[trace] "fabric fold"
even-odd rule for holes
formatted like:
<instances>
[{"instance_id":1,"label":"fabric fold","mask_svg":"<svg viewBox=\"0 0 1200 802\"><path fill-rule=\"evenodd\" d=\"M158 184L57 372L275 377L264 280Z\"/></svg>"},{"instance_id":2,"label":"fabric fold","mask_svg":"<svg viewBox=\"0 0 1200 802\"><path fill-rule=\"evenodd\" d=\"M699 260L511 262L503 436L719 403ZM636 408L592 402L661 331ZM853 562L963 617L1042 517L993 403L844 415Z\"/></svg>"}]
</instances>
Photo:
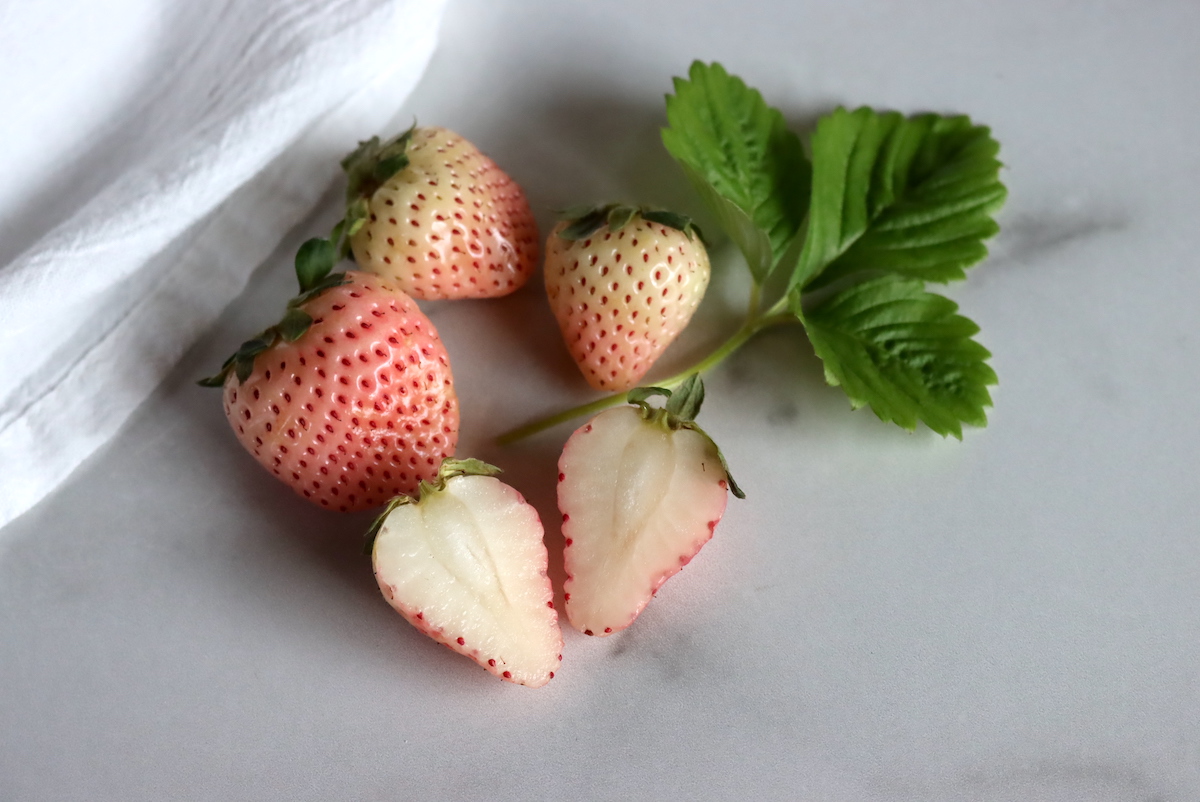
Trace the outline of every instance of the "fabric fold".
<instances>
[{"instance_id":1,"label":"fabric fold","mask_svg":"<svg viewBox=\"0 0 1200 802\"><path fill-rule=\"evenodd\" d=\"M0 272L0 527L40 500L112 435L244 286L253 270L272 252L284 234L312 208L337 175L339 158L354 143L387 125L416 84L432 54L445 3L440 0L238 0L204 16L206 44L181 71L166 76L158 111L146 113L159 130L142 132L144 146L120 175L73 215Z\"/></svg>"}]
</instances>

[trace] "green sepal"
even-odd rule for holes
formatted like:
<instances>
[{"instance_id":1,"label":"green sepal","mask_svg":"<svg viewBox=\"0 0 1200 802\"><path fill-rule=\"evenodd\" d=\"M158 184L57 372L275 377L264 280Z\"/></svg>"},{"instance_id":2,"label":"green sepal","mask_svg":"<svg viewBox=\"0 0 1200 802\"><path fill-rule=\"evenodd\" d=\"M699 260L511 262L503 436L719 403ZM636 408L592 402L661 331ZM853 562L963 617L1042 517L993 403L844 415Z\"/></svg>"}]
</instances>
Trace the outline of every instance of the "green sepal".
<instances>
[{"instance_id":1,"label":"green sepal","mask_svg":"<svg viewBox=\"0 0 1200 802\"><path fill-rule=\"evenodd\" d=\"M575 241L587 238L597 231L606 224L608 215L608 207L592 207L594 208L584 214L572 220L567 226L557 233L558 238L569 241Z\"/></svg>"},{"instance_id":2,"label":"green sepal","mask_svg":"<svg viewBox=\"0 0 1200 802\"><path fill-rule=\"evenodd\" d=\"M238 378L239 383L245 381L252 371L255 357L274 344L278 336L277 327L273 326L265 330L254 337L242 343L238 350L223 363L220 371L215 375L199 380L197 384L207 387L223 387L229 374L233 372Z\"/></svg>"},{"instance_id":3,"label":"green sepal","mask_svg":"<svg viewBox=\"0 0 1200 802\"><path fill-rule=\"evenodd\" d=\"M421 480L416 496L400 494L390 499L382 512L374 520L365 534L364 554L368 555L372 554L375 539L387 518L395 509L406 504L420 504L431 495L444 489L449 480L456 477L473 475L494 477L502 473L502 469L478 459L470 458L463 460L448 458L440 463L437 478L432 482Z\"/></svg>"},{"instance_id":4,"label":"green sepal","mask_svg":"<svg viewBox=\"0 0 1200 802\"><path fill-rule=\"evenodd\" d=\"M269 341L263 337L257 337L244 343L234 361L234 370L239 383L245 382L253 371L255 357L266 350L273 344L273 340Z\"/></svg>"},{"instance_id":5,"label":"green sepal","mask_svg":"<svg viewBox=\"0 0 1200 802\"><path fill-rule=\"evenodd\" d=\"M363 554L369 556L373 554L373 547L378 534L389 515L398 507L416 501L409 495L398 495L389 500L381 513L375 518L365 534L365 539L363 549Z\"/></svg>"},{"instance_id":6,"label":"green sepal","mask_svg":"<svg viewBox=\"0 0 1200 802\"><path fill-rule=\"evenodd\" d=\"M726 476L730 491L736 498L744 500L747 497L734 478L729 468L728 463L721 450L707 433L693 422L681 425L680 427L696 431L708 438L710 443L712 443L717 453L718 458Z\"/></svg>"},{"instance_id":7,"label":"green sepal","mask_svg":"<svg viewBox=\"0 0 1200 802\"><path fill-rule=\"evenodd\" d=\"M284 317L276 327L282 339L289 343L297 340L311 327L313 320L311 316L301 309L292 307L288 309Z\"/></svg>"},{"instance_id":8,"label":"green sepal","mask_svg":"<svg viewBox=\"0 0 1200 802\"><path fill-rule=\"evenodd\" d=\"M408 166L410 161L406 152L416 128L415 120L411 127L384 143L376 136L360 141L356 149L342 159L341 166L347 178L345 201L345 213L333 230L331 241L339 255L346 258L350 253L350 240L362 227L369 216L369 200L381 186Z\"/></svg>"},{"instance_id":9,"label":"green sepal","mask_svg":"<svg viewBox=\"0 0 1200 802\"><path fill-rule=\"evenodd\" d=\"M375 181L380 184L384 183L397 173L409 165L409 159L406 153L401 153L386 157L375 164L372 175Z\"/></svg>"},{"instance_id":10,"label":"green sepal","mask_svg":"<svg viewBox=\"0 0 1200 802\"><path fill-rule=\"evenodd\" d=\"M437 482L438 489L442 488L447 480L459 476L475 475L495 477L504 472L498 467L475 458L470 458L462 460L452 458L448 458L443 460L439 467Z\"/></svg>"},{"instance_id":11,"label":"green sepal","mask_svg":"<svg viewBox=\"0 0 1200 802\"><path fill-rule=\"evenodd\" d=\"M606 222L610 232L617 232L626 226L632 219L637 212L636 208L626 205L617 205L612 208L607 217Z\"/></svg>"},{"instance_id":12,"label":"green sepal","mask_svg":"<svg viewBox=\"0 0 1200 802\"><path fill-rule=\"evenodd\" d=\"M713 445L727 480L729 489L736 498L745 500L745 494L736 481L721 450L707 433L694 420L704 400L704 387L699 374L692 374L679 385L674 392L668 389L654 386L636 388L626 393L628 402L639 407L644 420L661 425L672 431L687 429L700 433ZM663 396L668 400L664 408L653 408L646 401L652 396Z\"/></svg>"},{"instance_id":13,"label":"green sepal","mask_svg":"<svg viewBox=\"0 0 1200 802\"><path fill-rule=\"evenodd\" d=\"M221 369L217 374L197 380L197 385L204 387L223 387L234 361L234 357L230 356L222 365Z\"/></svg>"},{"instance_id":14,"label":"green sepal","mask_svg":"<svg viewBox=\"0 0 1200 802\"><path fill-rule=\"evenodd\" d=\"M364 197L358 197L347 204L344 217L335 227L331 239L337 246L338 253L342 259L351 255L351 245L350 241L366 223L370 214L368 200Z\"/></svg>"},{"instance_id":15,"label":"green sepal","mask_svg":"<svg viewBox=\"0 0 1200 802\"><path fill-rule=\"evenodd\" d=\"M255 358L281 340L294 342L304 335L313 323L312 317L300 307L327 290L350 282L345 272L327 274L315 284L289 301L283 318L277 323L244 342L233 355L226 360L217 374L200 380L196 383L205 387L222 387L231 371L237 376L239 383L246 381L253 371ZM329 245L329 240L309 240L302 248L314 242L323 242ZM297 271L299 276L301 258L297 255Z\"/></svg>"},{"instance_id":16,"label":"green sepal","mask_svg":"<svg viewBox=\"0 0 1200 802\"><path fill-rule=\"evenodd\" d=\"M557 210L554 213L557 219L567 221L573 221L585 216L597 209L602 207L596 204L577 204L572 206Z\"/></svg>"},{"instance_id":17,"label":"green sepal","mask_svg":"<svg viewBox=\"0 0 1200 802\"><path fill-rule=\"evenodd\" d=\"M337 255L334 242L328 239L318 238L311 238L302 244L298 250L295 259L295 269L301 292L306 292L315 286L330 273L337 260Z\"/></svg>"},{"instance_id":18,"label":"green sepal","mask_svg":"<svg viewBox=\"0 0 1200 802\"><path fill-rule=\"evenodd\" d=\"M646 402L650 397L657 396L662 396L670 400L672 393L669 389L653 386L633 388L626 393L627 402L640 407L644 418L656 411Z\"/></svg>"},{"instance_id":19,"label":"green sepal","mask_svg":"<svg viewBox=\"0 0 1200 802\"><path fill-rule=\"evenodd\" d=\"M416 122L412 126L387 142L383 142L376 136L360 142L357 148L342 160L341 165L347 177L346 201L348 206L359 198L369 198L384 183L408 165L407 148L416 129Z\"/></svg>"},{"instance_id":20,"label":"green sepal","mask_svg":"<svg viewBox=\"0 0 1200 802\"><path fill-rule=\"evenodd\" d=\"M692 374L671 393L665 408L668 414L682 421L694 421L699 412L704 399L704 386L698 374Z\"/></svg>"},{"instance_id":21,"label":"green sepal","mask_svg":"<svg viewBox=\"0 0 1200 802\"><path fill-rule=\"evenodd\" d=\"M289 309L298 307L329 289L349 283L349 279L344 271L327 275L319 282L314 286L291 299L288 304Z\"/></svg>"},{"instance_id":22,"label":"green sepal","mask_svg":"<svg viewBox=\"0 0 1200 802\"><path fill-rule=\"evenodd\" d=\"M691 240L698 238L702 243L707 244L703 234L690 218L680 213L645 206L612 203L601 205L579 205L567 208L558 213L558 218L569 224L556 234L561 240L574 241L588 238L607 225L610 232L618 232L638 216L648 221L681 231Z\"/></svg>"},{"instance_id":23,"label":"green sepal","mask_svg":"<svg viewBox=\"0 0 1200 802\"><path fill-rule=\"evenodd\" d=\"M707 245L707 241L699 227L686 215L666 210L652 210L642 210L641 215L645 220L681 231L691 240L697 238Z\"/></svg>"}]
</instances>

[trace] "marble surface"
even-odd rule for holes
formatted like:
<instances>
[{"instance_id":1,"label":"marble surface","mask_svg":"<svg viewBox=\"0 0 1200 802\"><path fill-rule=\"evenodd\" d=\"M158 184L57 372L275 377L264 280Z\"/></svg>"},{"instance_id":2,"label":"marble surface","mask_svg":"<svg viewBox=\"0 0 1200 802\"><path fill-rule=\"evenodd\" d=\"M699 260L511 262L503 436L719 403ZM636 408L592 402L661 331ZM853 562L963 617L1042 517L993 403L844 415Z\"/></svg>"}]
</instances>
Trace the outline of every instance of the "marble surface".
<instances>
[{"instance_id":1,"label":"marble surface","mask_svg":"<svg viewBox=\"0 0 1200 802\"><path fill-rule=\"evenodd\" d=\"M801 129L838 103L969 113L995 129L1011 194L991 259L949 292L980 325L1001 379L990 426L957 442L885 426L824 384L812 349L792 331L767 334L711 375L703 423L723 447L750 499L732 504L714 539L623 636L593 640L567 630L562 673L541 691L506 685L416 633L382 602L357 543L369 515L342 517L305 506L256 466L231 437L215 397L191 384L270 318L291 288L290 257L299 242L335 218L337 188L258 273L249 289L120 434L53 496L0 533L0 797L6 800L709 799L1085 802L1184 802L1200 798L1200 454L1197 236L1200 108L1196 100L1198 4L917 2L569 3L461 0L450 8L440 49L419 91L398 117L451 126L478 143L525 185L545 231L556 208L581 200L624 198L702 211L657 141L664 92L694 57L719 61L757 87ZM494 460L552 523L555 462L566 428L503 450L490 443L499 430L586 398L537 287L496 302L426 305L451 351L463 401L463 451ZM728 246L715 249L721 271L696 322L662 367L683 366L734 325L745 291ZM546 538L555 560L562 542L553 523Z\"/></svg>"}]
</instances>

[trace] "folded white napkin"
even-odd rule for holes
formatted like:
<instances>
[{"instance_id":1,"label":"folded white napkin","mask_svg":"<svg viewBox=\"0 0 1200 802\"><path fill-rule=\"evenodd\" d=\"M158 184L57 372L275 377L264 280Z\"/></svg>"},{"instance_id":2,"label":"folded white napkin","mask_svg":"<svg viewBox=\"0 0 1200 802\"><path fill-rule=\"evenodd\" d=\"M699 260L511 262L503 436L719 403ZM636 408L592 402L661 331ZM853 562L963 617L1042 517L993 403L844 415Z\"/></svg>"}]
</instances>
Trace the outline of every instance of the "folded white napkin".
<instances>
[{"instance_id":1,"label":"folded white napkin","mask_svg":"<svg viewBox=\"0 0 1200 802\"><path fill-rule=\"evenodd\" d=\"M114 433L228 303L240 293L252 271L328 189L344 152L388 123L419 78L433 51L445 0L229 0L219 3L166 0L61 0L49 5L31 0L0 0L0 100L8 119L0 134L0 167L10 179L0 201L0 354L0 527L39 501ZM11 242L50 229L19 255L10 253ZM74 29L79 47L56 48Z\"/></svg>"}]
</instances>

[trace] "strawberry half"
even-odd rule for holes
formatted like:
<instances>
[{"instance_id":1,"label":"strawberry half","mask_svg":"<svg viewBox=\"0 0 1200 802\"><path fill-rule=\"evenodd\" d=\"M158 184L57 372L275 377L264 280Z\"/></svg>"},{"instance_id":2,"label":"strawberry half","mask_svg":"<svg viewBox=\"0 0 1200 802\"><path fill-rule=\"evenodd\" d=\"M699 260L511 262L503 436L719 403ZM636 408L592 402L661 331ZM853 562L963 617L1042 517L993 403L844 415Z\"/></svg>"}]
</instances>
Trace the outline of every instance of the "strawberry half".
<instances>
[{"instance_id":1,"label":"strawberry half","mask_svg":"<svg viewBox=\"0 0 1200 802\"><path fill-rule=\"evenodd\" d=\"M548 238L544 274L548 298L567 346L589 384L598 391L621 392L635 386L663 352L685 328L702 299L711 276L707 252L693 224L680 214L616 205L566 211L570 219L560 222Z\"/></svg>"},{"instance_id":2,"label":"strawberry half","mask_svg":"<svg viewBox=\"0 0 1200 802\"><path fill-rule=\"evenodd\" d=\"M500 470L477 460L445 460L434 482L423 482L416 497L402 496L394 500L372 529L372 560L379 587L391 606L422 633L468 657L499 678L538 688L553 678L561 657L563 641L547 572L548 560L539 516L517 491L493 477Z\"/></svg>"},{"instance_id":3,"label":"strawberry half","mask_svg":"<svg viewBox=\"0 0 1200 802\"><path fill-rule=\"evenodd\" d=\"M421 481L434 478L444 457L453 455L458 438L459 412L448 355L432 323L400 289L386 279L358 271L330 274L336 251L331 241L316 239L305 244L295 260L302 293L291 301L283 320L243 344L218 373L200 384L224 387L224 411L239 441L264 467L308 500L330 509L352 511L378 506L397 494L416 492Z\"/></svg>"},{"instance_id":4,"label":"strawberry half","mask_svg":"<svg viewBox=\"0 0 1200 802\"><path fill-rule=\"evenodd\" d=\"M708 542L723 514L729 488L737 498L745 497L731 477L718 447L693 421L703 399L703 384L694 375L673 393L661 388L640 388L629 393L632 405L605 411L574 432L566 443L559 462L558 502L563 521L566 613L573 627L589 635L607 635L629 626L664 582L680 570ZM651 408L645 400L654 395L668 396L666 409Z\"/></svg>"},{"instance_id":5,"label":"strawberry half","mask_svg":"<svg viewBox=\"0 0 1200 802\"><path fill-rule=\"evenodd\" d=\"M535 219L520 186L468 140L442 127L413 128L385 143L376 138L364 142L342 162L348 178L346 217L343 230L335 231L335 242L344 232L359 268L393 279L405 292L419 299L485 298L506 295L521 287L533 273L538 259L538 237Z\"/></svg>"}]
</instances>

